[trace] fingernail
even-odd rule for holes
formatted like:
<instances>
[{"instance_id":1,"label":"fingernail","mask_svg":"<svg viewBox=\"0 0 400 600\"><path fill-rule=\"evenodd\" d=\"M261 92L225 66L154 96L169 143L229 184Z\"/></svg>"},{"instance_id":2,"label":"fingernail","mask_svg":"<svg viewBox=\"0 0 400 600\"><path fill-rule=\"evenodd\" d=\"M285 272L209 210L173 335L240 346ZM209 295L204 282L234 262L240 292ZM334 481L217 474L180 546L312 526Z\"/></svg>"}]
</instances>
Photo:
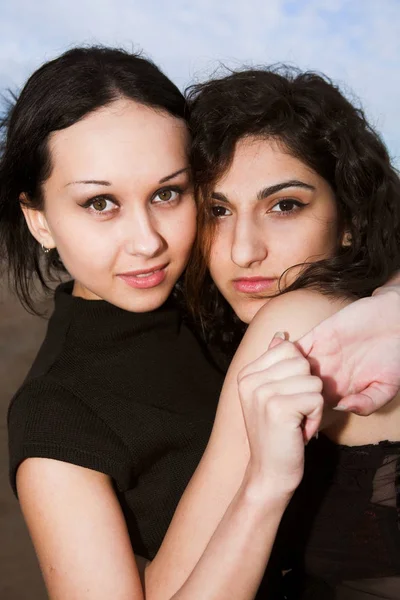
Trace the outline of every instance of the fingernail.
<instances>
[{"instance_id":1,"label":"fingernail","mask_svg":"<svg viewBox=\"0 0 400 600\"><path fill-rule=\"evenodd\" d=\"M284 332L279 331L274 334L273 338L279 338L283 340L286 340L286 337Z\"/></svg>"},{"instance_id":2,"label":"fingernail","mask_svg":"<svg viewBox=\"0 0 400 600\"><path fill-rule=\"evenodd\" d=\"M345 405L338 405L334 407L333 406L333 410L343 412L349 412L350 409Z\"/></svg>"}]
</instances>

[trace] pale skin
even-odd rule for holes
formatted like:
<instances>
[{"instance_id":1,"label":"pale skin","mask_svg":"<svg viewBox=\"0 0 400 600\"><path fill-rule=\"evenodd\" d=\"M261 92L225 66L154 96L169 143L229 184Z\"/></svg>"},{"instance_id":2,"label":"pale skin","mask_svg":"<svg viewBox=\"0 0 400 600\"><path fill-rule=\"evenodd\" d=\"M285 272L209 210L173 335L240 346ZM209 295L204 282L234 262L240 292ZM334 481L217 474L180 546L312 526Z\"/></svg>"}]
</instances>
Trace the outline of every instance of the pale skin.
<instances>
[{"instance_id":1,"label":"pale skin","mask_svg":"<svg viewBox=\"0 0 400 600\"><path fill-rule=\"evenodd\" d=\"M144 593L121 511L108 477L100 473L52 460L35 458L27 459L18 470L17 481L19 496L51 598L58 600L80 598L101 600L107 598L126 599L210 598L243 600L253 597L266 564L281 516L302 474L303 420L306 416L308 437L314 434L319 425L322 411L321 381L310 375L310 365L292 343L275 341L276 347L265 354L266 344L277 330L285 330L293 341L343 306L342 301L329 303L315 295L304 314L296 308L298 297L291 295L272 302L253 321L227 375L212 435L204 456L183 498L159 553L147 570ZM102 297L131 310L144 310L145 304L140 296L125 295L121 303L119 280L103 295L104 270L119 273L122 264L124 269L157 265L165 259L174 274L184 267L183 250L174 244L170 229L159 230L166 220L153 211L171 209L152 204L160 179L186 167L177 149L172 155L180 159L163 172L146 176L153 184L137 193L140 202L132 195L113 223L113 218L96 216L91 231L95 237L101 223L112 227L118 250L103 256L90 281L78 276L78 265L65 247L66 263L77 280L76 293L85 297ZM57 246L60 250L66 241L55 211L34 214L25 208L28 223L34 236L47 247ZM118 128L119 134L106 145L119 160L110 161L126 173L126 134L136 113L119 111L107 115L107 120L129 114L130 122ZM119 187L120 174L101 172L101 178L111 182L112 193L125 199L133 186ZM69 137L58 136L59 131L53 138L56 159L62 158L63 149L70 158ZM130 212L138 215L140 246L134 246L126 215ZM153 308L170 294L172 275L163 288L150 295ZM279 454L283 435L294 448L294 463L286 464L287 453ZM54 190L61 190L56 167L47 183ZM194 206L188 197L178 208L189 215ZM87 117L88 131L80 127L76 135L91 135L93 128ZM76 210L76 199L71 199L71 212ZM277 477L285 468L287 478ZM81 175L85 180L94 178L85 174ZM151 234L148 246L146 231ZM175 135L163 136L170 141ZM152 143L148 153L155 151ZM183 147L181 137L177 147ZM171 147L164 155L171 155Z\"/></svg>"},{"instance_id":2,"label":"pale skin","mask_svg":"<svg viewBox=\"0 0 400 600\"><path fill-rule=\"evenodd\" d=\"M196 209L189 176L187 153L189 139L185 124L180 120L127 100L118 100L109 106L96 111L70 127L52 134L48 142L53 164L52 174L43 185L45 200L45 211L30 210L29 206L21 205L32 235L47 249L57 248L65 266L75 283L74 294L87 299L103 299L126 310L137 312L153 310L164 303L185 266L194 240ZM164 266L165 278L160 285L146 290L131 288L120 276L133 271L150 269Z\"/></svg>"}]
</instances>

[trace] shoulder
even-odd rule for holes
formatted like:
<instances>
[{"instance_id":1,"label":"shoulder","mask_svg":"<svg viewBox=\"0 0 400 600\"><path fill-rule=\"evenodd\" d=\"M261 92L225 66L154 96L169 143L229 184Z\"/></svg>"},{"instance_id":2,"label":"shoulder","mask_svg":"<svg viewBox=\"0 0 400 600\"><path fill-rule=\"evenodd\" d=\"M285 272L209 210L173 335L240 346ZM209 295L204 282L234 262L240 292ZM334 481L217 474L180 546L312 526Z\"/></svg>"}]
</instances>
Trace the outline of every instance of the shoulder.
<instances>
[{"instance_id":1,"label":"shoulder","mask_svg":"<svg viewBox=\"0 0 400 600\"><path fill-rule=\"evenodd\" d=\"M15 479L18 467L25 459L33 457L48 458L71 463L108 474L125 486L130 477L130 455L123 441L110 424L106 422L79 398L48 377L44 376L30 381L21 388L14 398L9 409L8 420L10 475L12 487L16 491Z\"/></svg>"},{"instance_id":2,"label":"shoulder","mask_svg":"<svg viewBox=\"0 0 400 600\"><path fill-rule=\"evenodd\" d=\"M297 340L321 322L346 306L350 301L341 297L331 297L314 290L306 289L300 289L269 299L258 312L250 324L243 341L262 351L266 349L274 334L278 331L284 332L291 341Z\"/></svg>"},{"instance_id":3,"label":"shoulder","mask_svg":"<svg viewBox=\"0 0 400 600\"><path fill-rule=\"evenodd\" d=\"M13 419L17 419L22 416L26 419L30 417L40 420L39 416L43 411L43 418L47 415L47 419L57 417L63 412L70 414L76 411L85 410L84 403L69 390L67 389L49 375L45 374L40 376L27 379L22 385L11 400L8 413L8 418L9 426Z\"/></svg>"},{"instance_id":4,"label":"shoulder","mask_svg":"<svg viewBox=\"0 0 400 600\"><path fill-rule=\"evenodd\" d=\"M46 374L41 376L30 378L26 380L15 394L11 401L8 411L8 426L12 429L15 425L20 426L30 421L42 422L43 417L47 421L50 419L58 419L63 412L70 414L81 409L81 402L70 392Z\"/></svg>"}]
</instances>

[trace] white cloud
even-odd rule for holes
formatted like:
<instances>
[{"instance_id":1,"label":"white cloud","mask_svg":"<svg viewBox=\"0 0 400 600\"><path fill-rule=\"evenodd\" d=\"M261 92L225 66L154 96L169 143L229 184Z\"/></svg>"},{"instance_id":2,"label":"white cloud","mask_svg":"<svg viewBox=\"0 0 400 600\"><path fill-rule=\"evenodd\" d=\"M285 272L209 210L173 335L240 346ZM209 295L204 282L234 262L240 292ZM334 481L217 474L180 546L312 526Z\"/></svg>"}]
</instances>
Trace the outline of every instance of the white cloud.
<instances>
[{"instance_id":1,"label":"white cloud","mask_svg":"<svg viewBox=\"0 0 400 600\"><path fill-rule=\"evenodd\" d=\"M39 0L33 4L30 0L15 0L11 3L0 0L0 86L15 84L20 85L28 74L41 63L74 44L99 42L143 49L182 87L198 73L204 77L215 68L219 59L235 66L251 62L255 64L289 61L302 67L321 70L350 89L361 98L369 116L382 132L393 154L400 158L400 122L398 118L400 47L400 3L396 0L375 1L369 0L144 0Z\"/></svg>"}]
</instances>

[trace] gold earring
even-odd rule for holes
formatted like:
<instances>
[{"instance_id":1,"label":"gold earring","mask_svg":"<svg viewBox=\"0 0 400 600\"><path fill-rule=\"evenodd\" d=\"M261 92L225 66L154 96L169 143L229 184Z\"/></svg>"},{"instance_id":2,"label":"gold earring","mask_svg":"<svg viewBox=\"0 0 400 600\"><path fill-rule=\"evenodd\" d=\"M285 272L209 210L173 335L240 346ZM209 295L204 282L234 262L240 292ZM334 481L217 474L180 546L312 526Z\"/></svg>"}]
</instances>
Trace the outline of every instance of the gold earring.
<instances>
[{"instance_id":1,"label":"gold earring","mask_svg":"<svg viewBox=\"0 0 400 600\"><path fill-rule=\"evenodd\" d=\"M42 244L41 245L42 249L45 254L48 254L49 253L51 249L50 249L46 247Z\"/></svg>"},{"instance_id":2,"label":"gold earring","mask_svg":"<svg viewBox=\"0 0 400 600\"><path fill-rule=\"evenodd\" d=\"M342 247L350 247L352 244L352 236L350 232L345 232L343 236L342 243Z\"/></svg>"}]
</instances>

